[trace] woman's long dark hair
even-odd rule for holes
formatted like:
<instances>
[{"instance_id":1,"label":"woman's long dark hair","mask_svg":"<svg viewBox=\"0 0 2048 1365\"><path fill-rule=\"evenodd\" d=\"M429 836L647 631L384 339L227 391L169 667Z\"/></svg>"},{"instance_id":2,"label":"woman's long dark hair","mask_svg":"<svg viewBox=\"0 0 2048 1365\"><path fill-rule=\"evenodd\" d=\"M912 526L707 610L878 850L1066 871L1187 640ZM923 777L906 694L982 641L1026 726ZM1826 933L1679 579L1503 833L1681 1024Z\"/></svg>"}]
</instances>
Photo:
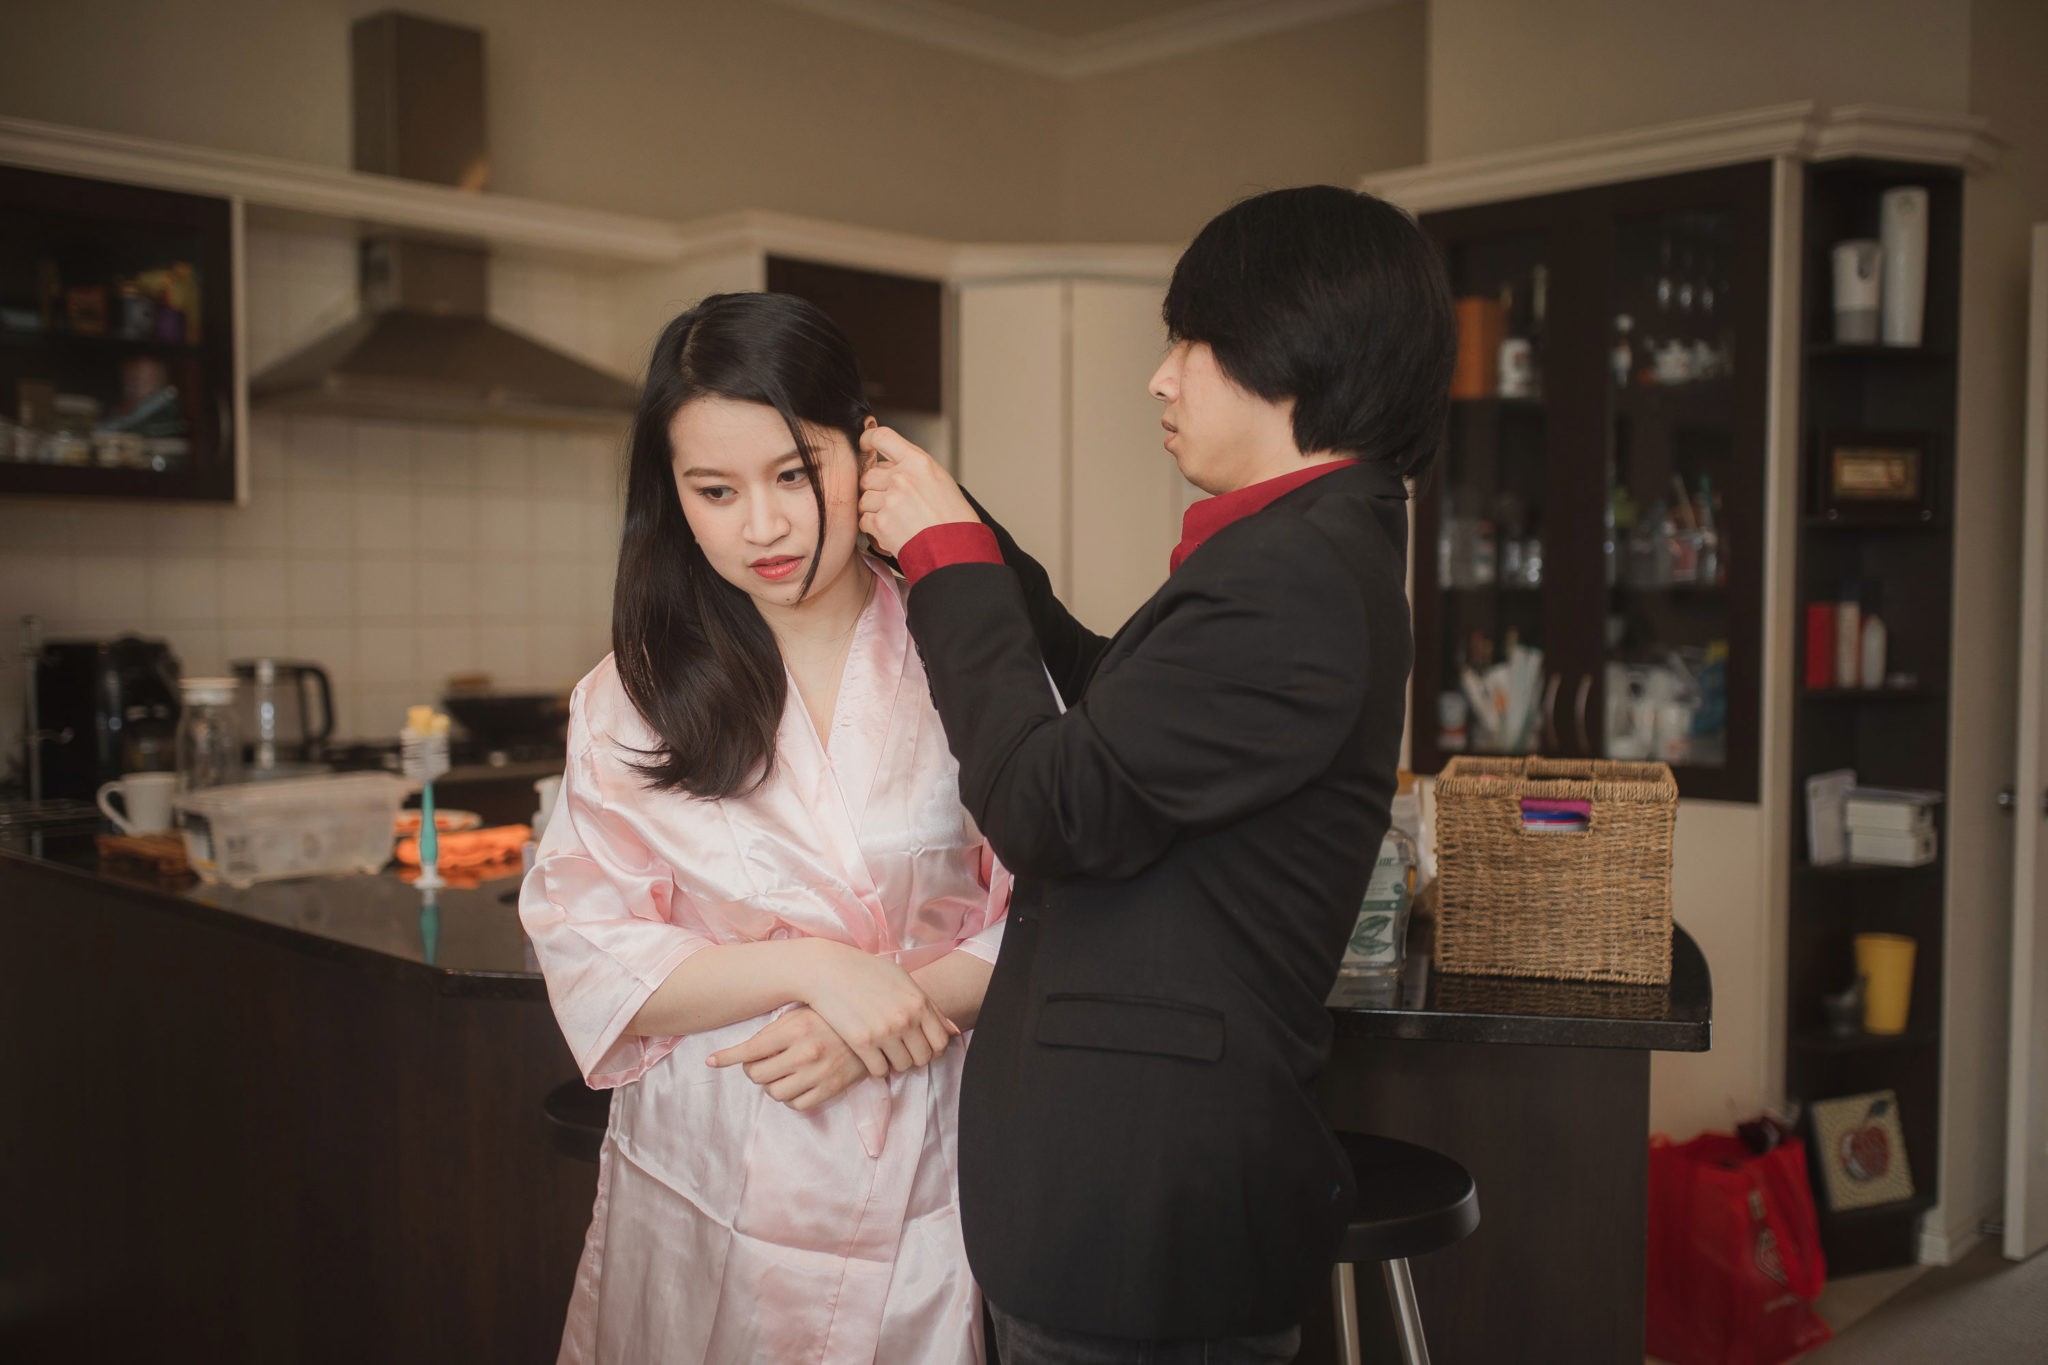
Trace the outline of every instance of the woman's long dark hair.
<instances>
[{"instance_id":1,"label":"woman's long dark hair","mask_svg":"<svg viewBox=\"0 0 2048 1365\"><path fill-rule=\"evenodd\" d=\"M775 639L748 594L728 582L710 565L685 520L675 479L670 425L681 406L695 399L713 397L772 406L793 435L819 513L819 552L826 534L826 509L816 451L804 424L844 433L856 450L869 409L851 346L825 313L802 299L772 292L711 295L669 323L655 345L632 431L627 474L626 509L613 606L614 659L627 696L661 741L638 765L652 788L717 799L751 790L768 776L786 696L786 672ZM802 589L807 595L818 571L820 553L813 552Z\"/></svg>"}]
</instances>

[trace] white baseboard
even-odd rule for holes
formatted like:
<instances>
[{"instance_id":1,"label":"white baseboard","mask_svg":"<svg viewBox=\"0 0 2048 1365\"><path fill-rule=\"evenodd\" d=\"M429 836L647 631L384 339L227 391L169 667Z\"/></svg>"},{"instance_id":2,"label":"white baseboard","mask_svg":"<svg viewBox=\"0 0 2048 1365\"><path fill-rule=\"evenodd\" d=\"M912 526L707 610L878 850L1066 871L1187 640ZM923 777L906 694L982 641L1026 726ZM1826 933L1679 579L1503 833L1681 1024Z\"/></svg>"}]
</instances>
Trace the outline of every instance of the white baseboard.
<instances>
[{"instance_id":1,"label":"white baseboard","mask_svg":"<svg viewBox=\"0 0 2048 1365\"><path fill-rule=\"evenodd\" d=\"M1960 1225L1946 1225L1938 1221L1939 1208L1923 1216L1919 1236L1918 1263L1930 1266L1944 1266L1953 1264L1967 1255L1987 1239L1982 1224L1997 1217L1999 1205L1993 1204L1960 1220Z\"/></svg>"}]
</instances>

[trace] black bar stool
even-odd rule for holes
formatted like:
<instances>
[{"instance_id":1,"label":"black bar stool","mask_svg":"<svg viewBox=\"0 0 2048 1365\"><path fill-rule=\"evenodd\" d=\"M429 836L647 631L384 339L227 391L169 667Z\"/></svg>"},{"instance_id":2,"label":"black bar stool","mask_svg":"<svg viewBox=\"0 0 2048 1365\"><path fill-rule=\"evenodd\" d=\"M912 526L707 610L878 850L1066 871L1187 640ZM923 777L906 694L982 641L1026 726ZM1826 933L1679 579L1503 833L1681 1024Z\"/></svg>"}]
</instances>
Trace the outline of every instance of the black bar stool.
<instances>
[{"instance_id":1,"label":"black bar stool","mask_svg":"<svg viewBox=\"0 0 2048 1365\"><path fill-rule=\"evenodd\" d=\"M1353 1264L1380 1262L1405 1365L1428 1365L1428 1352L1407 1259L1449 1247L1471 1233L1480 1222L1475 1182L1461 1164L1433 1150L1389 1138L1341 1132L1336 1134L1350 1161L1357 1190L1357 1206L1341 1244L1333 1276L1338 1343L1343 1365L1363 1365Z\"/></svg>"},{"instance_id":2,"label":"black bar stool","mask_svg":"<svg viewBox=\"0 0 2048 1365\"><path fill-rule=\"evenodd\" d=\"M573 1078L552 1089L543 1101L543 1112L549 1124L551 1142L558 1152L576 1159L596 1163L608 1125L611 1091L589 1088L581 1078Z\"/></svg>"}]
</instances>

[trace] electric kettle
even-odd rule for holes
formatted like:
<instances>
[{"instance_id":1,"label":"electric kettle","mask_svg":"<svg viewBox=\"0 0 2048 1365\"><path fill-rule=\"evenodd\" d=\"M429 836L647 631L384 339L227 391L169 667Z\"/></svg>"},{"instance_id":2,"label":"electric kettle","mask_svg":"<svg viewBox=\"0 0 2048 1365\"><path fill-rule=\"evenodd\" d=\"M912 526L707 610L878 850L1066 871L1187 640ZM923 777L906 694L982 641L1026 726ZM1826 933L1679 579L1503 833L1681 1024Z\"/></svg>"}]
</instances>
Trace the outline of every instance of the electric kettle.
<instances>
[{"instance_id":1,"label":"electric kettle","mask_svg":"<svg viewBox=\"0 0 2048 1365\"><path fill-rule=\"evenodd\" d=\"M328 765L319 761L335 726L330 680L324 669L313 663L264 658L232 661L231 668L241 685L237 690L242 734L250 745L246 773L250 780L328 771Z\"/></svg>"}]
</instances>

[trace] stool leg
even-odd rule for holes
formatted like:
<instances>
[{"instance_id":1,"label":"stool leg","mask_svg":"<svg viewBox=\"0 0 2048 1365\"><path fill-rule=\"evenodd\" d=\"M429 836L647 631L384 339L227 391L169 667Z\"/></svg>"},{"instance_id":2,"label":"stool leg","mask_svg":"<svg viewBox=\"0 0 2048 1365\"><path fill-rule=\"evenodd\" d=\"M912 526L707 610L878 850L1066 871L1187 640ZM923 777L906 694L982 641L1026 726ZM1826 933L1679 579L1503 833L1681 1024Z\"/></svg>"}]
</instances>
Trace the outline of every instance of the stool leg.
<instances>
[{"instance_id":1,"label":"stool leg","mask_svg":"<svg viewBox=\"0 0 2048 1365\"><path fill-rule=\"evenodd\" d=\"M1420 1313L1407 1260L1403 1258L1382 1263L1383 1274L1395 1321L1395 1326L1404 1365L1430 1365Z\"/></svg>"},{"instance_id":2,"label":"stool leg","mask_svg":"<svg viewBox=\"0 0 2048 1365\"><path fill-rule=\"evenodd\" d=\"M1353 1265L1341 1262L1333 1268L1333 1296L1336 1320L1336 1335L1341 1365L1363 1365Z\"/></svg>"}]
</instances>

